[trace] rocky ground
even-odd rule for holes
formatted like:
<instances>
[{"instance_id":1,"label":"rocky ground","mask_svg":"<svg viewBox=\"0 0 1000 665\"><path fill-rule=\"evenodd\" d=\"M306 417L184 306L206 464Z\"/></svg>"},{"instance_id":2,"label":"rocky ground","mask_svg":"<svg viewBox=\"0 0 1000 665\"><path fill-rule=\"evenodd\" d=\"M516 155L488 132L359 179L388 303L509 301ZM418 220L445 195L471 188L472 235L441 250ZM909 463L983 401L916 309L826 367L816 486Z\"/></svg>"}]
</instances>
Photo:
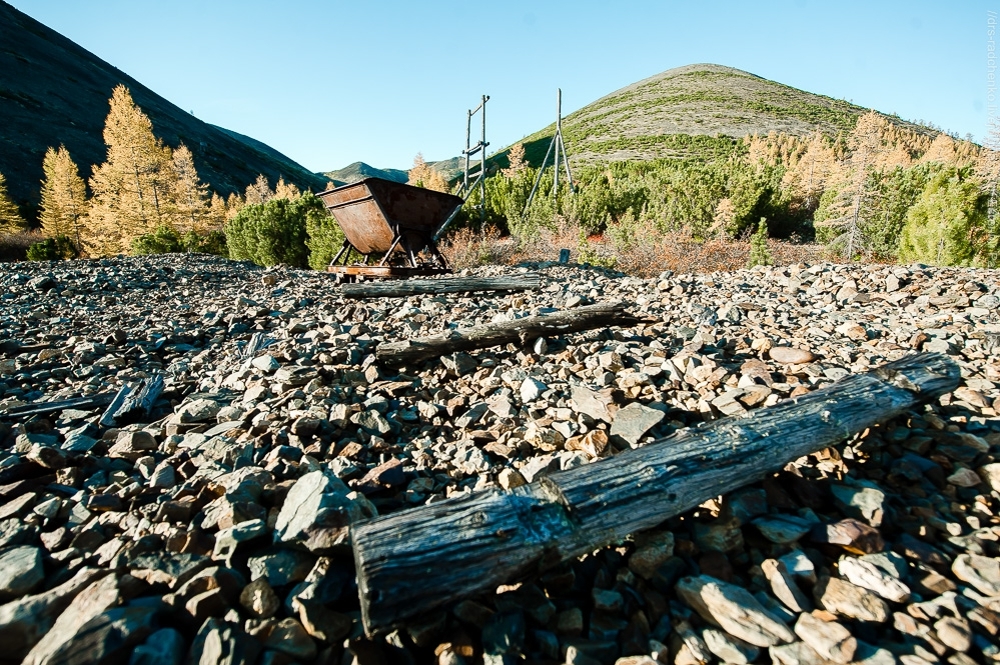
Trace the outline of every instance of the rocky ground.
<instances>
[{"instance_id":1,"label":"rocky ground","mask_svg":"<svg viewBox=\"0 0 1000 665\"><path fill-rule=\"evenodd\" d=\"M55 663L619 663L983 663L1000 661L1000 310L998 272L920 267L813 265L642 280L585 268L547 265L474 270L481 276L538 269L543 288L527 293L350 301L326 274L251 266L210 257L175 255L0 266L0 603L0 662ZM775 404L917 350L946 352L962 367L963 385L951 395L779 470L773 477L665 522L661 528L428 617L374 641L364 638L349 540L349 523L493 486L511 488L560 469L586 464L701 422ZM652 323L537 340L527 348L494 348L401 368L380 367L373 354L380 342L610 300L623 300ZM166 385L151 414L101 426L102 408L66 408L47 415L16 416L25 405L103 394L160 373Z\"/></svg>"}]
</instances>

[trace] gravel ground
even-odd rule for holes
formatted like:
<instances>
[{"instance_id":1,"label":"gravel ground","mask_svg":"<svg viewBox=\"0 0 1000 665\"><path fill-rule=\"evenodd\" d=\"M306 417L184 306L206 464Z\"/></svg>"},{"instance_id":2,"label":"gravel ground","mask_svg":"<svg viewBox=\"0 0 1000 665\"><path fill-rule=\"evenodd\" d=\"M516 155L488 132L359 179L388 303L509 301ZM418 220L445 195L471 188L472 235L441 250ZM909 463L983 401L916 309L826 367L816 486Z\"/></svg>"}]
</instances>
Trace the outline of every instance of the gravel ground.
<instances>
[{"instance_id":1,"label":"gravel ground","mask_svg":"<svg viewBox=\"0 0 1000 665\"><path fill-rule=\"evenodd\" d=\"M343 298L331 277L321 273L252 266L198 254L0 265L0 616L0 662L55 663L619 663L983 663L1000 661L1000 288L997 271L909 266L803 265L643 280L585 267L544 264L476 269L471 276L540 272L540 290L508 294L432 295L361 301ZM351 523L496 486L508 490L558 470L584 465L709 420L746 415L918 350L946 353L962 368L962 385L951 394L791 464L765 479L588 556L424 617L373 641L364 637L350 545ZM408 367L382 366L373 355L379 343L607 301L625 301L647 324L579 333L449 356ZM160 375L164 389L151 409L101 423L104 406L67 407L44 415L17 415L30 405L107 394Z\"/></svg>"}]
</instances>

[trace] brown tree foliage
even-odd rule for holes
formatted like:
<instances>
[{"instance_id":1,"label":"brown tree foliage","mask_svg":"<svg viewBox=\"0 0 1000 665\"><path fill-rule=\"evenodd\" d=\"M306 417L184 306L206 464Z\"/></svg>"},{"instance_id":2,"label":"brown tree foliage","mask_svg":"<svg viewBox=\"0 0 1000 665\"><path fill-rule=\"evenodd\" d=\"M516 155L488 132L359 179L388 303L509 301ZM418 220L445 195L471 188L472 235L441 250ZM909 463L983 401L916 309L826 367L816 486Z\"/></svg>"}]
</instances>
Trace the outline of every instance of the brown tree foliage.
<instances>
[{"instance_id":1,"label":"brown tree foliage","mask_svg":"<svg viewBox=\"0 0 1000 665\"><path fill-rule=\"evenodd\" d=\"M509 167L501 170L503 176L510 179L514 178L523 171L527 169L528 165L525 159L525 149L523 143L520 142L513 145L508 152Z\"/></svg>"},{"instance_id":2,"label":"brown tree foliage","mask_svg":"<svg viewBox=\"0 0 1000 665\"><path fill-rule=\"evenodd\" d=\"M280 177L275 187L274 198L285 199L292 201L301 197L301 192L294 183L286 183L283 179L283 177Z\"/></svg>"},{"instance_id":3,"label":"brown tree foliage","mask_svg":"<svg viewBox=\"0 0 1000 665\"><path fill-rule=\"evenodd\" d=\"M418 153L414 160L413 166L408 173L408 184L433 190L443 192L448 192L450 188L447 182L441 174L426 163L421 153Z\"/></svg>"}]
</instances>

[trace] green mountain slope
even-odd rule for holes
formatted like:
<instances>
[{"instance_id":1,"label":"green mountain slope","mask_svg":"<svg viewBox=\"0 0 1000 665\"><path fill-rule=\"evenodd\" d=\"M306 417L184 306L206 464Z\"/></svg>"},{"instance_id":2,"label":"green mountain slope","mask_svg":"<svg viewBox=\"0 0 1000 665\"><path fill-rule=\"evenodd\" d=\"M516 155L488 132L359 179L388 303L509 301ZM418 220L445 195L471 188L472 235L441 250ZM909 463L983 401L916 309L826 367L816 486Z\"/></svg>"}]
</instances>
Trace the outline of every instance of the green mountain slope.
<instances>
[{"instance_id":1,"label":"green mountain slope","mask_svg":"<svg viewBox=\"0 0 1000 665\"><path fill-rule=\"evenodd\" d=\"M42 160L47 147L64 144L80 167L84 179L90 176L91 166L103 162L107 152L101 136L112 90L119 82L129 87L134 100L152 120L155 134L173 148L182 142L191 149L200 178L221 194L242 190L262 172L273 184L280 176L302 188L322 189L327 179L310 171L263 143L199 120L88 51L0 0L0 170L6 177L10 194L23 206L30 207L37 204L42 173Z\"/></svg>"},{"instance_id":2,"label":"green mountain slope","mask_svg":"<svg viewBox=\"0 0 1000 665\"><path fill-rule=\"evenodd\" d=\"M857 117L868 110L847 102L800 90L733 68L711 64L695 64L672 69L622 88L591 103L563 119L563 134L572 163L690 157L703 158L727 149L733 139L773 131L806 136L817 130L832 134L852 129ZM556 129L554 123L523 140L528 162L539 164ZM932 135L935 131L894 118L895 122Z\"/></svg>"}]
</instances>

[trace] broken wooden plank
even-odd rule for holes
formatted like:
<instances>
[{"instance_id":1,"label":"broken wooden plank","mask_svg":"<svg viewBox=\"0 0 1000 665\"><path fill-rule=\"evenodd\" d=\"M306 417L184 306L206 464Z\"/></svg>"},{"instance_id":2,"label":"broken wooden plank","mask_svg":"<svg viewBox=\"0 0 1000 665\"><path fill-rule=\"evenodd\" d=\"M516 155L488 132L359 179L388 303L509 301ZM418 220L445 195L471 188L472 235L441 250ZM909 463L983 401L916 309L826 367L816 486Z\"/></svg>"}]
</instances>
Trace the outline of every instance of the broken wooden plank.
<instances>
[{"instance_id":1,"label":"broken wooden plank","mask_svg":"<svg viewBox=\"0 0 1000 665\"><path fill-rule=\"evenodd\" d=\"M496 489L399 512L351 527L364 626L368 636L381 633L434 609L565 562L658 524L719 495L761 479L795 459L836 444L855 434L957 388L960 378L959 366L942 354L912 355L864 374L854 375L813 393L751 412L747 417L721 419L699 428L692 428L605 460L560 472L509 492Z\"/></svg>"},{"instance_id":2,"label":"broken wooden plank","mask_svg":"<svg viewBox=\"0 0 1000 665\"><path fill-rule=\"evenodd\" d=\"M344 284L339 290L345 297L356 298L404 297L417 294L442 294L484 291L514 291L533 290L539 288L541 281L540 275L536 273L528 273L522 275L478 278L466 277L379 282L371 282Z\"/></svg>"},{"instance_id":3,"label":"broken wooden plank","mask_svg":"<svg viewBox=\"0 0 1000 665\"><path fill-rule=\"evenodd\" d=\"M44 415L70 409L89 410L103 407L111 403L115 393L108 392L95 395L48 402L35 403L9 409L5 411L0 411L0 419L24 418L37 415Z\"/></svg>"},{"instance_id":4,"label":"broken wooden plank","mask_svg":"<svg viewBox=\"0 0 1000 665\"><path fill-rule=\"evenodd\" d=\"M119 390L100 419L99 424L103 427L113 427L131 422L135 422L149 415L164 387L164 380L162 375L156 374L148 378L144 379L137 385L133 387L126 385Z\"/></svg>"},{"instance_id":5,"label":"broken wooden plank","mask_svg":"<svg viewBox=\"0 0 1000 665\"><path fill-rule=\"evenodd\" d=\"M261 332L255 332L251 337L242 350L240 354L242 358L247 359L254 358L262 350L275 343L275 340L265 333Z\"/></svg>"},{"instance_id":6,"label":"broken wooden plank","mask_svg":"<svg viewBox=\"0 0 1000 665\"><path fill-rule=\"evenodd\" d=\"M24 353L34 353L51 347L51 343L22 344L14 340L0 340L0 354L15 356Z\"/></svg>"},{"instance_id":7,"label":"broken wooden plank","mask_svg":"<svg viewBox=\"0 0 1000 665\"><path fill-rule=\"evenodd\" d=\"M531 317L455 330L415 339L378 344L375 358L387 364L411 363L456 352L513 343L526 344L540 337L550 337L574 332L614 326L626 327L647 321L627 313L624 303L602 303Z\"/></svg>"}]
</instances>

